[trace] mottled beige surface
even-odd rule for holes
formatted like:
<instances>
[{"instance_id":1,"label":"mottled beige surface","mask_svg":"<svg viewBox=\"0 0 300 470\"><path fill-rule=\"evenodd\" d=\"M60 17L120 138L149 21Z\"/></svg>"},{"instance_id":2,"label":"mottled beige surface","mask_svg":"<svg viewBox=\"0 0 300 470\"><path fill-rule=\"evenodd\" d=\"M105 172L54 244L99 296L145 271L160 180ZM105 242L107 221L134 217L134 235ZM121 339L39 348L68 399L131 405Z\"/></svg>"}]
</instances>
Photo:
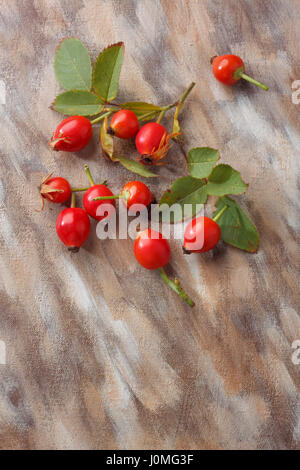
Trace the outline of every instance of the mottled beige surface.
<instances>
[{"instance_id":1,"label":"mottled beige surface","mask_svg":"<svg viewBox=\"0 0 300 470\"><path fill-rule=\"evenodd\" d=\"M299 106L292 104L291 82L299 78L300 5L298 0L205 1L195 0L73 0L69 2L56 0L0 0L0 78L6 84L6 105L1 104L0 259L1 292L0 339L6 343L7 365L0 365L0 449L121 449L148 448L165 449L298 448L300 443L299 366L291 362L293 340L300 339L299 304L299 280L297 276L297 230L299 226L299 196L296 179L299 166ZM97 179L107 178L113 191L118 191L131 176L126 170L101 159L96 136L86 149L77 155L51 152L46 143L61 117L47 107L60 89L53 75L53 55L60 38L76 35L88 46L93 58L109 43L123 40L127 46L120 84L120 99L148 100L164 104L174 100L192 80L198 83L186 104L183 116L187 147L206 145L221 149L222 161L232 164L250 184L249 191L238 199L260 230L261 247L256 255L247 254L220 243L213 253L183 258L179 241L172 241L173 255L169 274L177 273L187 291L195 298L197 305L193 311L162 283L157 273L144 271L134 260L131 240L98 242L94 231L87 244L77 255L70 255L55 235L55 220L61 208L48 206L44 213L33 212L40 205L36 187L42 176L52 170L78 185L85 184L83 162L88 162ZM212 55L233 51L246 59L248 72L271 86L268 93L245 83L227 89L213 79L209 60ZM159 170L161 179L149 182L157 198L175 177L186 173L185 161L175 146L168 155L169 164Z\"/></svg>"}]
</instances>

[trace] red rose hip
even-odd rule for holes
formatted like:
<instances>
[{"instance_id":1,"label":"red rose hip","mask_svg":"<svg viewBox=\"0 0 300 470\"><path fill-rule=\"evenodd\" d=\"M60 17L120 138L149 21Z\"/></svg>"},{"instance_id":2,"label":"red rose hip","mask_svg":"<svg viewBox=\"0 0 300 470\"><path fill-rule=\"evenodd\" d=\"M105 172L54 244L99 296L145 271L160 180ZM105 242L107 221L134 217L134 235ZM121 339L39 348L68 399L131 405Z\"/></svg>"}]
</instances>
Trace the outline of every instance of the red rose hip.
<instances>
[{"instance_id":1,"label":"red rose hip","mask_svg":"<svg viewBox=\"0 0 300 470\"><path fill-rule=\"evenodd\" d=\"M171 253L169 242L164 238L162 234L151 229L147 229L138 233L134 245L134 253L137 260L145 269L152 270L157 270L159 271L164 282L184 300L191 307L195 306L193 300L185 293L177 279L173 282L167 275L163 267L170 261Z\"/></svg>"},{"instance_id":2,"label":"red rose hip","mask_svg":"<svg viewBox=\"0 0 300 470\"><path fill-rule=\"evenodd\" d=\"M84 148L88 144L91 139L92 135L92 126L90 121L86 118L82 116L72 116L63 120L58 126L49 143L49 145L52 150L59 151L76 152Z\"/></svg>"},{"instance_id":3,"label":"red rose hip","mask_svg":"<svg viewBox=\"0 0 300 470\"><path fill-rule=\"evenodd\" d=\"M85 192L83 200L83 205L88 214L93 218L98 221L108 218L112 217L115 211L115 199L109 199L110 196L114 196L110 189L106 186L101 184L96 185L92 186ZM100 216L98 208L102 205L105 205L105 210ZM98 197L105 197L105 200L97 200Z\"/></svg>"},{"instance_id":4,"label":"red rose hip","mask_svg":"<svg viewBox=\"0 0 300 470\"><path fill-rule=\"evenodd\" d=\"M185 253L202 253L210 250L217 244L219 240L221 235L221 231L219 226L214 220L204 216L202 216L193 219L187 226L185 230L184 239L183 249Z\"/></svg>"},{"instance_id":5,"label":"red rose hip","mask_svg":"<svg viewBox=\"0 0 300 470\"><path fill-rule=\"evenodd\" d=\"M84 244L88 237L90 232L90 221L88 216L86 212L80 208L72 207L63 210L59 215L57 219L56 226L56 230L59 237L64 244L65 244L69 251L78 252L80 247Z\"/></svg>"},{"instance_id":6,"label":"red rose hip","mask_svg":"<svg viewBox=\"0 0 300 470\"><path fill-rule=\"evenodd\" d=\"M212 67L215 78L224 84L229 85L233 85L242 78L258 86L266 91L269 90L267 86L261 83L245 74L245 66L243 60L239 56L228 54L229 55L217 56L211 59Z\"/></svg>"},{"instance_id":7,"label":"red rose hip","mask_svg":"<svg viewBox=\"0 0 300 470\"><path fill-rule=\"evenodd\" d=\"M143 163L148 164L155 164L165 156L168 151L170 147L170 140L175 134L168 135L168 133L165 127L159 123L152 122L144 125L139 131L136 137L135 142L137 150L140 155L140 159Z\"/></svg>"},{"instance_id":8,"label":"red rose hip","mask_svg":"<svg viewBox=\"0 0 300 470\"><path fill-rule=\"evenodd\" d=\"M168 241L163 237L161 233L155 231L150 229L146 229L146 230L139 232L135 241L134 246L134 250L135 256L137 260L143 267L147 269L152 270L164 267L169 262L171 254L170 246Z\"/></svg>"},{"instance_id":9,"label":"red rose hip","mask_svg":"<svg viewBox=\"0 0 300 470\"><path fill-rule=\"evenodd\" d=\"M42 211L44 207L44 201L46 198L49 202L56 203L64 203L70 198L71 194L71 187L69 183L65 178L59 177L52 177L52 173L46 177L42 182L40 186L40 193L42 201Z\"/></svg>"},{"instance_id":10,"label":"red rose hip","mask_svg":"<svg viewBox=\"0 0 300 470\"><path fill-rule=\"evenodd\" d=\"M122 199L124 203L128 209L135 204L143 205L147 207L154 201L154 197L152 193L147 186L143 183L139 181L129 181L123 188L121 194Z\"/></svg>"},{"instance_id":11,"label":"red rose hip","mask_svg":"<svg viewBox=\"0 0 300 470\"><path fill-rule=\"evenodd\" d=\"M86 211L90 216L96 220L100 221L105 218L109 218L113 216L115 212L115 203L114 196L110 189L104 184L95 184L90 171L88 165L84 165L84 169L90 183L91 187L85 192L83 200L83 205ZM99 209L103 204L103 210ZM104 197L104 200L100 199ZM112 199L109 197L112 196Z\"/></svg>"}]
</instances>

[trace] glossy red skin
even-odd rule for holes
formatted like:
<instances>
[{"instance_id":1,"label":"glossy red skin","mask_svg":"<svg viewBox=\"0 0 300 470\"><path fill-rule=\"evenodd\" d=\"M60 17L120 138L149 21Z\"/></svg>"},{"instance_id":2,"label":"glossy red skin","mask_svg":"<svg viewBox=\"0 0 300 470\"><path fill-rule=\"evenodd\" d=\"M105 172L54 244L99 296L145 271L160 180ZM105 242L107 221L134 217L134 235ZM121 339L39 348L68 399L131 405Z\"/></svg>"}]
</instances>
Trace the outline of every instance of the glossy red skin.
<instances>
[{"instance_id":1,"label":"glossy red skin","mask_svg":"<svg viewBox=\"0 0 300 470\"><path fill-rule=\"evenodd\" d=\"M153 195L147 186L143 183L139 181L131 181L126 184L123 188L121 194L126 197L122 198L123 202L128 209L135 204L141 204L147 207L152 203L154 199Z\"/></svg>"},{"instance_id":2,"label":"glossy red skin","mask_svg":"<svg viewBox=\"0 0 300 470\"><path fill-rule=\"evenodd\" d=\"M79 208L67 208L62 211L59 215L57 219L56 226L56 230L58 235L61 240L68 248L81 247L88 237L90 232L90 220L87 214L83 209Z\"/></svg>"},{"instance_id":3,"label":"glossy red skin","mask_svg":"<svg viewBox=\"0 0 300 470\"><path fill-rule=\"evenodd\" d=\"M89 120L82 116L72 116L65 119L60 123L55 132L49 144L54 150L58 150L70 152L76 152L84 148L88 144L91 139L92 135L92 126Z\"/></svg>"},{"instance_id":4,"label":"glossy red skin","mask_svg":"<svg viewBox=\"0 0 300 470\"><path fill-rule=\"evenodd\" d=\"M41 193L42 197L43 197L53 203L63 203L67 201L71 195L71 188L69 183L65 178L59 177L54 177L52 178L48 179L45 185L58 190L62 190L63 192L59 192ZM42 186L41 189L42 191Z\"/></svg>"},{"instance_id":5,"label":"glossy red skin","mask_svg":"<svg viewBox=\"0 0 300 470\"><path fill-rule=\"evenodd\" d=\"M150 229L146 229L138 234L134 244L134 250L135 256L138 262L145 268L151 270L157 269L166 265L170 261L171 252L169 243L160 233Z\"/></svg>"},{"instance_id":6,"label":"glossy red skin","mask_svg":"<svg viewBox=\"0 0 300 470\"><path fill-rule=\"evenodd\" d=\"M148 123L143 126L139 131L136 137L135 142L137 150L140 155L150 155L159 148L161 142L163 137L168 133L165 127L159 123Z\"/></svg>"},{"instance_id":7,"label":"glossy red skin","mask_svg":"<svg viewBox=\"0 0 300 470\"><path fill-rule=\"evenodd\" d=\"M185 230L184 239L184 249L189 252L198 253L202 253L208 251L214 247L218 242L221 235L221 231L219 225L213 220L204 216L200 216L202 217L195 218L188 224Z\"/></svg>"},{"instance_id":8,"label":"glossy red skin","mask_svg":"<svg viewBox=\"0 0 300 470\"><path fill-rule=\"evenodd\" d=\"M139 122L136 115L133 111L129 110L121 110L113 115L110 126L114 132L115 136L122 139L130 139L134 137L139 130Z\"/></svg>"},{"instance_id":9,"label":"glossy red skin","mask_svg":"<svg viewBox=\"0 0 300 470\"><path fill-rule=\"evenodd\" d=\"M213 70L213 74L218 80L224 84L228 85L232 85L236 83L241 77L235 78L234 75L237 69L242 69L243 72L245 69L244 63L242 59L238 56L229 54L230 55L226 55L215 57L212 64Z\"/></svg>"},{"instance_id":10,"label":"glossy red skin","mask_svg":"<svg viewBox=\"0 0 300 470\"><path fill-rule=\"evenodd\" d=\"M103 218L108 218L112 217L115 211L115 200L111 199L95 201L93 199L98 197L109 196L113 196L113 194L107 186L99 184L101 185L96 185L92 186L85 192L83 200L83 205L87 213L94 219L99 221L105 219ZM104 204L111 206L107 215L96 215L98 207Z\"/></svg>"}]
</instances>

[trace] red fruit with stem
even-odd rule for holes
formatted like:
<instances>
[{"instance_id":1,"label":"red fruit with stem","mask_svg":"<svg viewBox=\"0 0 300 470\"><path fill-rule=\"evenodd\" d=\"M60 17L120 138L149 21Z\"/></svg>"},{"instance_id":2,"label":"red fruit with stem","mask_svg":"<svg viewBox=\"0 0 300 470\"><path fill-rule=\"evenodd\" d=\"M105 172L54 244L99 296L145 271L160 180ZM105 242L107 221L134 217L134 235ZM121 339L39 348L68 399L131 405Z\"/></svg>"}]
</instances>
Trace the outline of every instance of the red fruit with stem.
<instances>
[{"instance_id":1,"label":"red fruit with stem","mask_svg":"<svg viewBox=\"0 0 300 470\"><path fill-rule=\"evenodd\" d=\"M163 268L170 261L171 253L169 242L158 232L151 229L146 229L146 230L139 232L134 244L134 253L137 260L143 267L149 270L153 270L158 269L162 278L170 288L178 294L181 298L187 302L190 307L194 307L194 302L189 298L180 285L176 278L174 282L168 278L167 274Z\"/></svg>"},{"instance_id":2,"label":"red fruit with stem","mask_svg":"<svg viewBox=\"0 0 300 470\"><path fill-rule=\"evenodd\" d=\"M229 55L217 56L211 59L213 71L215 78L224 84L228 85L232 85L242 78L258 86L266 91L268 90L268 87L249 76L245 74L245 66L243 60L239 56L228 54Z\"/></svg>"},{"instance_id":3,"label":"red fruit with stem","mask_svg":"<svg viewBox=\"0 0 300 470\"><path fill-rule=\"evenodd\" d=\"M114 195L109 188L103 184L95 184L90 172L88 165L85 165L85 170L91 185L91 187L85 192L83 200L83 205L86 211L90 216L96 220L100 221L106 218L112 217L115 211L115 202L114 198L109 198ZM105 204L105 209L103 206L103 214L99 215L99 207ZM104 200L98 200L99 197L104 197Z\"/></svg>"},{"instance_id":4,"label":"red fruit with stem","mask_svg":"<svg viewBox=\"0 0 300 470\"><path fill-rule=\"evenodd\" d=\"M138 233L137 237L134 244L134 250L135 256L137 260L143 267L147 269L152 270L164 267L168 263L170 259L171 253L169 242L163 237L161 233L155 231L150 229L148 229Z\"/></svg>"},{"instance_id":5,"label":"red fruit with stem","mask_svg":"<svg viewBox=\"0 0 300 470\"><path fill-rule=\"evenodd\" d=\"M154 201L154 197L152 193L147 186L143 183L139 181L129 181L123 188L121 193L122 199L128 210L132 205L138 204L147 207Z\"/></svg>"},{"instance_id":6,"label":"red fruit with stem","mask_svg":"<svg viewBox=\"0 0 300 470\"><path fill-rule=\"evenodd\" d=\"M108 129L108 133L122 139L130 139L134 137L137 133L139 129L139 122L136 115L133 111L129 110L120 110L113 115L110 126Z\"/></svg>"},{"instance_id":7,"label":"red fruit with stem","mask_svg":"<svg viewBox=\"0 0 300 470\"><path fill-rule=\"evenodd\" d=\"M53 203L62 203L66 202L69 198L71 194L71 187L69 183L65 178L59 177L53 177L51 172L42 182L40 186L40 193L42 202L42 206L41 211L44 207L44 200L46 199Z\"/></svg>"},{"instance_id":8,"label":"red fruit with stem","mask_svg":"<svg viewBox=\"0 0 300 470\"><path fill-rule=\"evenodd\" d=\"M67 246L68 250L74 252L78 252L80 247L84 244L88 237L90 232L90 221L86 211L80 208L75 208L75 193L72 193L72 202L71 207L63 210L59 215L57 219L56 226L56 230L59 237L63 243Z\"/></svg>"},{"instance_id":9,"label":"red fruit with stem","mask_svg":"<svg viewBox=\"0 0 300 470\"><path fill-rule=\"evenodd\" d=\"M90 121L86 118L82 116L72 116L63 120L58 126L49 143L50 148L54 150L59 151L76 152L82 149L88 144L91 139L92 135L92 126Z\"/></svg>"},{"instance_id":10,"label":"red fruit with stem","mask_svg":"<svg viewBox=\"0 0 300 470\"><path fill-rule=\"evenodd\" d=\"M219 225L211 219L207 217L199 217L195 218L187 225L184 236L184 243L183 247L185 253L202 253L207 251L213 248L217 244L219 240L221 235L221 231Z\"/></svg>"},{"instance_id":11,"label":"red fruit with stem","mask_svg":"<svg viewBox=\"0 0 300 470\"><path fill-rule=\"evenodd\" d=\"M186 227L184 235L184 239L183 250L185 254L196 253L202 253L210 250L216 246L220 239L221 235L221 230L217 222L218 219L220 218L227 208L225 205L220 212L212 219L204 216L201 216L193 219Z\"/></svg>"},{"instance_id":12,"label":"red fruit with stem","mask_svg":"<svg viewBox=\"0 0 300 470\"><path fill-rule=\"evenodd\" d=\"M121 199L127 208L128 209L135 204L144 205L146 209L154 200L154 196L149 189L145 184L139 181L129 181L123 188L120 195L113 195L113 199ZM105 197L100 197L94 199L97 200L105 200L109 199L109 196Z\"/></svg>"},{"instance_id":13,"label":"red fruit with stem","mask_svg":"<svg viewBox=\"0 0 300 470\"><path fill-rule=\"evenodd\" d=\"M137 150L140 155L140 161L146 164L162 164L158 162L165 156L168 151L170 147L170 139L174 137L178 133L169 134L164 126L157 122L152 122L144 125L139 131L136 137L135 142Z\"/></svg>"}]
</instances>

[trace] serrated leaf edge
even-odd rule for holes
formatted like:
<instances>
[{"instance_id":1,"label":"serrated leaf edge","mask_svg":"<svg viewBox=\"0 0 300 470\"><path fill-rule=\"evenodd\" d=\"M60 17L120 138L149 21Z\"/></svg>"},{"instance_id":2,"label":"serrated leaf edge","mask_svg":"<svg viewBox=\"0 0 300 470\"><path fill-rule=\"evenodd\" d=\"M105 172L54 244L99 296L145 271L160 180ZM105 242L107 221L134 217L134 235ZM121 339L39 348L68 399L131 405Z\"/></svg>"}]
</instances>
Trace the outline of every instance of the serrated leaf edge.
<instances>
[{"instance_id":1,"label":"serrated leaf edge","mask_svg":"<svg viewBox=\"0 0 300 470\"><path fill-rule=\"evenodd\" d=\"M123 41L119 41L121 42L114 43L109 45L102 50L98 55L94 64L94 66L92 70L92 89L94 89L94 80L96 64L97 64L100 58L101 54L112 47L120 46L123 50L123 53L125 53L125 45ZM107 102L101 96L96 93L96 91L95 92L96 94L102 101ZM119 87L118 85L117 92L118 94ZM110 101L112 101L111 99Z\"/></svg>"},{"instance_id":2,"label":"serrated leaf edge","mask_svg":"<svg viewBox=\"0 0 300 470\"><path fill-rule=\"evenodd\" d=\"M197 181L200 181L204 179L198 178L194 178L193 176L189 175L184 175L184 176L177 178L171 185L169 189L165 190L163 194L160 199L159 204L160 205L163 197L166 193L170 193L172 190L172 189L178 180L182 180L184 178L191 178ZM203 181L203 185L199 188L198 189L198 190L205 187L206 187L205 181ZM189 193L188 196L191 194L193 193ZM196 192L197 190L196 191L193 192Z\"/></svg>"}]
</instances>

